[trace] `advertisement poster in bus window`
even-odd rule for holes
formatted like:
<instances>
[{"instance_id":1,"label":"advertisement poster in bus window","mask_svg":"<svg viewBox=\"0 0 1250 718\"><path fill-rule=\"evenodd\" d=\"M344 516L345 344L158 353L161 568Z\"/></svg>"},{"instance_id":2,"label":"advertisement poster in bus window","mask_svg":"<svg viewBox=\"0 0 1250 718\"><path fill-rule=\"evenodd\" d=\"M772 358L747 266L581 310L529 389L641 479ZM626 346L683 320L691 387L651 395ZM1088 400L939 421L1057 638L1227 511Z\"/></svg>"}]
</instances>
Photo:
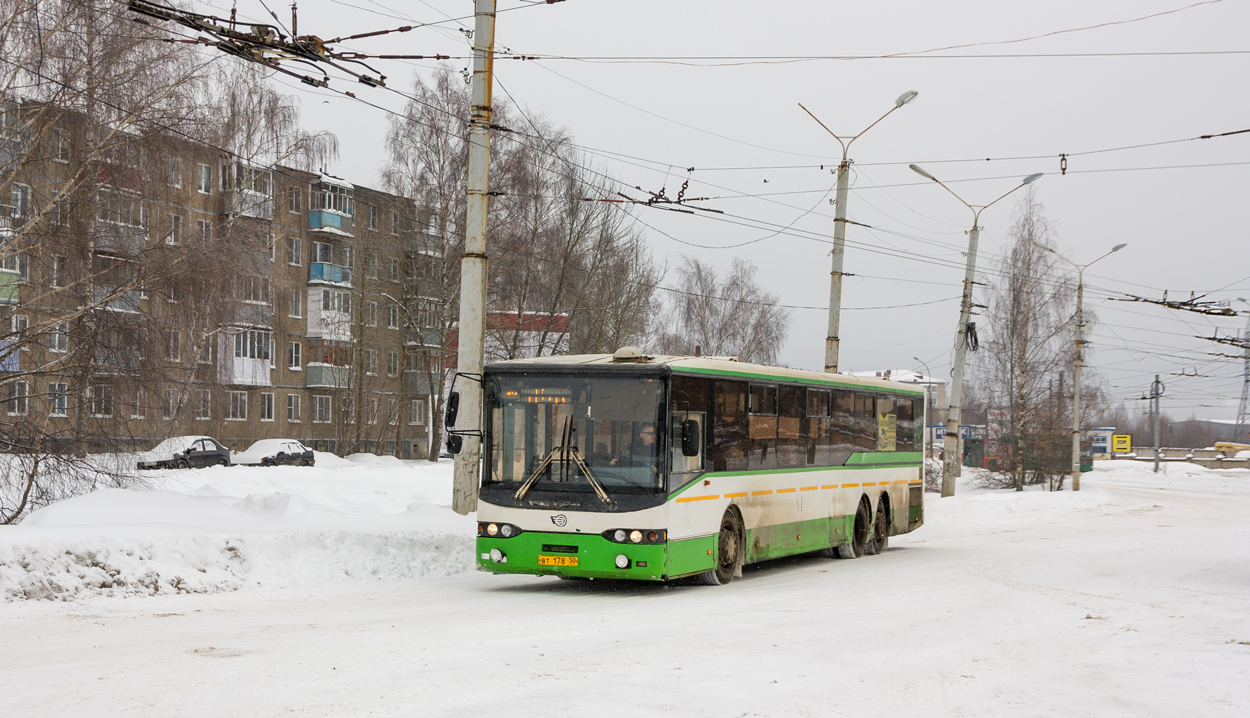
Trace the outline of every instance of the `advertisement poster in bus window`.
<instances>
[{"instance_id":1,"label":"advertisement poster in bus window","mask_svg":"<svg viewBox=\"0 0 1250 718\"><path fill-rule=\"evenodd\" d=\"M878 451L896 451L897 423L893 399L878 399L877 403Z\"/></svg>"}]
</instances>

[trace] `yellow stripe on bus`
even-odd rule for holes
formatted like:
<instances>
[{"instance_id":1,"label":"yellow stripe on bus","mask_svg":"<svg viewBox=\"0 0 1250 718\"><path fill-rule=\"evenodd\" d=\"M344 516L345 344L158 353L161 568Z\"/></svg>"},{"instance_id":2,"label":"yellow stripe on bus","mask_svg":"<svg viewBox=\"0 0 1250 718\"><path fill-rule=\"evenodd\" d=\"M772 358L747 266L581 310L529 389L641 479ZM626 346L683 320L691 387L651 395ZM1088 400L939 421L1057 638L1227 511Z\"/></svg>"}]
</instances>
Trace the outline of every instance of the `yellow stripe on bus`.
<instances>
[{"instance_id":1,"label":"yellow stripe on bus","mask_svg":"<svg viewBox=\"0 0 1250 718\"><path fill-rule=\"evenodd\" d=\"M810 486L808 487L804 487L800 488L800 491L808 491L817 490L819 486Z\"/></svg>"},{"instance_id":2,"label":"yellow stripe on bus","mask_svg":"<svg viewBox=\"0 0 1250 718\"><path fill-rule=\"evenodd\" d=\"M729 493L724 495L724 498L732 498L745 497L748 495L747 492L741 492L737 493Z\"/></svg>"},{"instance_id":3,"label":"yellow stripe on bus","mask_svg":"<svg viewBox=\"0 0 1250 718\"><path fill-rule=\"evenodd\" d=\"M779 494L784 493L789 493L794 492L797 490L794 488L785 488L783 489L779 489L775 492Z\"/></svg>"},{"instance_id":4,"label":"yellow stripe on bus","mask_svg":"<svg viewBox=\"0 0 1250 718\"><path fill-rule=\"evenodd\" d=\"M823 490L840 488L839 487L839 485L822 485L820 488Z\"/></svg>"},{"instance_id":5,"label":"yellow stripe on bus","mask_svg":"<svg viewBox=\"0 0 1250 718\"><path fill-rule=\"evenodd\" d=\"M707 500L717 499L721 497L718 495L704 495L706 496L686 497L680 497L675 500L678 502L687 502Z\"/></svg>"},{"instance_id":6,"label":"yellow stripe on bus","mask_svg":"<svg viewBox=\"0 0 1250 718\"><path fill-rule=\"evenodd\" d=\"M765 490L763 491L757 491L751 492L752 496L768 495L774 493L770 490Z\"/></svg>"},{"instance_id":7,"label":"yellow stripe on bus","mask_svg":"<svg viewBox=\"0 0 1250 718\"><path fill-rule=\"evenodd\" d=\"M866 482L861 484L861 485L865 487L872 486L876 486L878 482Z\"/></svg>"}]
</instances>

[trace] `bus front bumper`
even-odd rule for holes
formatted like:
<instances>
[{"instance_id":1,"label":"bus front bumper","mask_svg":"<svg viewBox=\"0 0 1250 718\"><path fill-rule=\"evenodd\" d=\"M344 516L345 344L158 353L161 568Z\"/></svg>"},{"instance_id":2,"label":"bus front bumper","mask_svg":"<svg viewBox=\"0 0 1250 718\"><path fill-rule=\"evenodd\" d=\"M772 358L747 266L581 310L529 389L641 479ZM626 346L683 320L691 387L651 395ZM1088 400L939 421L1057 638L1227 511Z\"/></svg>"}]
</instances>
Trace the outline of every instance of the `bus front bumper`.
<instances>
[{"instance_id":1,"label":"bus front bumper","mask_svg":"<svg viewBox=\"0 0 1250 718\"><path fill-rule=\"evenodd\" d=\"M589 535L527 531L510 538L479 536L476 542L476 561L479 570L502 574L527 574L609 579L664 580L667 544L624 544L612 542L600 535ZM617 561L620 556L625 556L625 568L619 568Z\"/></svg>"}]
</instances>

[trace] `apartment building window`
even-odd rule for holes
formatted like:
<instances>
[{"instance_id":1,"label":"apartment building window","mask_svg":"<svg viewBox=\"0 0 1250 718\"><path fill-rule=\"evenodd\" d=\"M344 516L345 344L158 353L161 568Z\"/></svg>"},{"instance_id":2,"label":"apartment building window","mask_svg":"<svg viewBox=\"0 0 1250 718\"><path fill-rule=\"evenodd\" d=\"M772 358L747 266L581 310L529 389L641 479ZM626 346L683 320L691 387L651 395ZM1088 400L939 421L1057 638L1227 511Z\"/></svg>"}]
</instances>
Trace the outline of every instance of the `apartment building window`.
<instances>
[{"instance_id":1,"label":"apartment building window","mask_svg":"<svg viewBox=\"0 0 1250 718\"><path fill-rule=\"evenodd\" d=\"M171 330L165 333L165 359L172 362L181 362L180 332L177 330Z\"/></svg>"},{"instance_id":2,"label":"apartment building window","mask_svg":"<svg viewBox=\"0 0 1250 718\"><path fill-rule=\"evenodd\" d=\"M90 387L90 412L93 417L113 417L113 385L102 383L100 384L95 384Z\"/></svg>"},{"instance_id":3,"label":"apartment building window","mask_svg":"<svg viewBox=\"0 0 1250 718\"><path fill-rule=\"evenodd\" d=\"M183 217L179 214L167 214L165 230L165 243L171 245L176 245L181 243L182 239L182 233Z\"/></svg>"},{"instance_id":4,"label":"apartment building window","mask_svg":"<svg viewBox=\"0 0 1250 718\"><path fill-rule=\"evenodd\" d=\"M247 302L269 305L271 301L271 284L269 278L257 275L246 275L236 278L239 298Z\"/></svg>"},{"instance_id":5,"label":"apartment building window","mask_svg":"<svg viewBox=\"0 0 1250 718\"><path fill-rule=\"evenodd\" d=\"M271 356L270 349L272 345L272 333L261 330L239 330L235 335L235 358L261 359L269 360Z\"/></svg>"},{"instance_id":6,"label":"apartment building window","mask_svg":"<svg viewBox=\"0 0 1250 718\"><path fill-rule=\"evenodd\" d=\"M378 258L376 254L370 252L365 255L365 268L367 277L373 279L378 279Z\"/></svg>"},{"instance_id":7,"label":"apartment building window","mask_svg":"<svg viewBox=\"0 0 1250 718\"><path fill-rule=\"evenodd\" d=\"M212 240L212 222L205 220L197 220L197 229L199 238L204 241Z\"/></svg>"},{"instance_id":8,"label":"apartment building window","mask_svg":"<svg viewBox=\"0 0 1250 718\"><path fill-rule=\"evenodd\" d=\"M345 246L340 248L341 265L350 268L355 268L354 257L354 249L351 247Z\"/></svg>"},{"instance_id":9,"label":"apartment building window","mask_svg":"<svg viewBox=\"0 0 1250 718\"><path fill-rule=\"evenodd\" d=\"M212 364L213 335L209 334L204 336L200 346L197 358L197 362L201 364Z\"/></svg>"},{"instance_id":10,"label":"apartment building window","mask_svg":"<svg viewBox=\"0 0 1250 718\"><path fill-rule=\"evenodd\" d=\"M260 420L264 422L270 422L274 421L274 394L269 392L262 392L260 395Z\"/></svg>"},{"instance_id":11,"label":"apartment building window","mask_svg":"<svg viewBox=\"0 0 1250 718\"><path fill-rule=\"evenodd\" d=\"M304 290L298 288L290 290L288 301L288 316L294 318L302 318L302 308L304 297Z\"/></svg>"},{"instance_id":12,"label":"apartment building window","mask_svg":"<svg viewBox=\"0 0 1250 718\"><path fill-rule=\"evenodd\" d=\"M197 191L202 194L210 194L212 185L211 181L212 177L211 166L207 164L197 163Z\"/></svg>"},{"instance_id":13,"label":"apartment building window","mask_svg":"<svg viewBox=\"0 0 1250 718\"><path fill-rule=\"evenodd\" d=\"M354 399L351 397L342 397L340 401L340 411L341 419L343 424L351 424L355 423L355 419L354 410L355 412Z\"/></svg>"},{"instance_id":14,"label":"apartment building window","mask_svg":"<svg viewBox=\"0 0 1250 718\"><path fill-rule=\"evenodd\" d=\"M19 380L8 382L8 414L11 416L25 416L28 412L29 386L28 382Z\"/></svg>"},{"instance_id":15,"label":"apartment building window","mask_svg":"<svg viewBox=\"0 0 1250 718\"><path fill-rule=\"evenodd\" d=\"M368 205L367 220L368 229L372 230L376 230L378 226L378 219L379 211L376 206Z\"/></svg>"},{"instance_id":16,"label":"apartment building window","mask_svg":"<svg viewBox=\"0 0 1250 718\"><path fill-rule=\"evenodd\" d=\"M3 258L0 262L0 268L18 273L20 282L25 283L29 281L29 257L24 253L15 253Z\"/></svg>"},{"instance_id":17,"label":"apartment building window","mask_svg":"<svg viewBox=\"0 0 1250 718\"><path fill-rule=\"evenodd\" d=\"M288 343L288 369L294 371L302 371L302 344L298 341L292 341Z\"/></svg>"},{"instance_id":18,"label":"apartment building window","mask_svg":"<svg viewBox=\"0 0 1250 718\"><path fill-rule=\"evenodd\" d=\"M288 423L301 423L301 396L298 394L287 394L287 419Z\"/></svg>"},{"instance_id":19,"label":"apartment building window","mask_svg":"<svg viewBox=\"0 0 1250 718\"><path fill-rule=\"evenodd\" d=\"M370 327L376 327L378 320L378 306L376 302L366 302L366 324Z\"/></svg>"},{"instance_id":20,"label":"apartment building window","mask_svg":"<svg viewBox=\"0 0 1250 718\"><path fill-rule=\"evenodd\" d=\"M65 130L56 130L54 137L54 161L62 163L69 163L71 158L71 147L69 135Z\"/></svg>"},{"instance_id":21,"label":"apartment building window","mask_svg":"<svg viewBox=\"0 0 1250 718\"><path fill-rule=\"evenodd\" d=\"M272 233L268 233L266 238L269 257L271 263L276 261L276 244L274 236Z\"/></svg>"},{"instance_id":22,"label":"apartment building window","mask_svg":"<svg viewBox=\"0 0 1250 718\"><path fill-rule=\"evenodd\" d=\"M301 239L295 235L287 238L286 242L287 250L287 260L289 265L294 266L300 266L302 262Z\"/></svg>"},{"instance_id":23,"label":"apartment building window","mask_svg":"<svg viewBox=\"0 0 1250 718\"><path fill-rule=\"evenodd\" d=\"M288 187L287 192L287 198L288 212L290 213L299 214L301 207L301 190L297 187Z\"/></svg>"},{"instance_id":24,"label":"apartment building window","mask_svg":"<svg viewBox=\"0 0 1250 718\"><path fill-rule=\"evenodd\" d=\"M207 420L211 419L211 394L210 390L198 390L197 420Z\"/></svg>"},{"instance_id":25,"label":"apartment building window","mask_svg":"<svg viewBox=\"0 0 1250 718\"><path fill-rule=\"evenodd\" d=\"M27 338L27 332L29 328L29 318L25 315L12 315L10 322L10 328L11 334L19 342L21 350L26 351L29 347L26 342Z\"/></svg>"},{"instance_id":26,"label":"apartment building window","mask_svg":"<svg viewBox=\"0 0 1250 718\"><path fill-rule=\"evenodd\" d=\"M388 260L389 264L389 279L392 281L399 281L400 277L400 266L399 259L391 256Z\"/></svg>"},{"instance_id":27,"label":"apartment building window","mask_svg":"<svg viewBox=\"0 0 1250 718\"><path fill-rule=\"evenodd\" d=\"M426 421L425 402L419 399L412 399L410 402L410 410L409 425L424 425Z\"/></svg>"},{"instance_id":28,"label":"apartment building window","mask_svg":"<svg viewBox=\"0 0 1250 718\"><path fill-rule=\"evenodd\" d=\"M10 197L10 208L11 216L15 218L21 218L26 217L30 210L30 203L31 189L29 185L14 182L11 184Z\"/></svg>"},{"instance_id":29,"label":"apartment building window","mask_svg":"<svg viewBox=\"0 0 1250 718\"><path fill-rule=\"evenodd\" d=\"M60 353L65 353L68 349L68 323L62 322L53 326L48 335L48 347L51 352Z\"/></svg>"},{"instance_id":30,"label":"apartment building window","mask_svg":"<svg viewBox=\"0 0 1250 718\"><path fill-rule=\"evenodd\" d=\"M350 292L346 291L338 291L327 289L321 289L322 311L332 311L346 313L350 313L352 297Z\"/></svg>"},{"instance_id":31,"label":"apartment building window","mask_svg":"<svg viewBox=\"0 0 1250 718\"><path fill-rule=\"evenodd\" d=\"M53 417L63 417L67 416L67 384L62 382L49 382L48 387L49 415Z\"/></svg>"},{"instance_id":32,"label":"apartment building window","mask_svg":"<svg viewBox=\"0 0 1250 718\"><path fill-rule=\"evenodd\" d=\"M395 235L399 234L399 229L398 216L396 212L392 210L389 213L390 234Z\"/></svg>"},{"instance_id":33,"label":"apartment building window","mask_svg":"<svg viewBox=\"0 0 1250 718\"><path fill-rule=\"evenodd\" d=\"M366 408L366 420L369 425L373 425L377 424L378 403L378 398L369 397L367 401Z\"/></svg>"},{"instance_id":34,"label":"apartment building window","mask_svg":"<svg viewBox=\"0 0 1250 718\"><path fill-rule=\"evenodd\" d=\"M182 159L179 157L168 157L166 163L166 180L167 184L178 189L182 187Z\"/></svg>"},{"instance_id":35,"label":"apartment building window","mask_svg":"<svg viewBox=\"0 0 1250 718\"><path fill-rule=\"evenodd\" d=\"M388 362L387 375L391 377L397 376L399 372L399 353L393 351L388 353Z\"/></svg>"},{"instance_id":36,"label":"apartment building window","mask_svg":"<svg viewBox=\"0 0 1250 718\"><path fill-rule=\"evenodd\" d=\"M162 415L165 420L171 420L176 419L180 403L178 390L174 389L166 389L162 410Z\"/></svg>"},{"instance_id":37,"label":"apartment building window","mask_svg":"<svg viewBox=\"0 0 1250 718\"><path fill-rule=\"evenodd\" d=\"M54 201L51 220L54 225L61 226L65 226L69 224L70 216L70 204L67 197Z\"/></svg>"},{"instance_id":38,"label":"apartment building window","mask_svg":"<svg viewBox=\"0 0 1250 718\"><path fill-rule=\"evenodd\" d=\"M313 261L320 263L333 263L333 246L327 243L314 242L314 250Z\"/></svg>"},{"instance_id":39,"label":"apartment building window","mask_svg":"<svg viewBox=\"0 0 1250 718\"><path fill-rule=\"evenodd\" d=\"M247 391L230 391L228 394L228 400L226 420L231 421L241 421L247 419Z\"/></svg>"},{"instance_id":40,"label":"apartment building window","mask_svg":"<svg viewBox=\"0 0 1250 718\"><path fill-rule=\"evenodd\" d=\"M50 286L56 288L64 286L67 279L68 269L68 260L66 256L54 255L52 259L49 282Z\"/></svg>"},{"instance_id":41,"label":"apartment building window","mask_svg":"<svg viewBox=\"0 0 1250 718\"><path fill-rule=\"evenodd\" d=\"M377 350L371 349L367 349L364 354L366 375L377 375Z\"/></svg>"},{"instance_id":42,"label":"apartment building window","mask_svg":"<svg viewBox=\"0 0 1250 718\"><path fill-rule=\"evenodd\" d=\"M130 419L145 419L145 414L144 408L146 405L146 395L145 388L141 385L135 387L131 414Z\"/></svg>"},{"instance_id":43,"label":"apartment building window","mask_svg":"<svg viewBox=\"0 0 1250 718\"><path fill-rule=\"evenodd\" d=\"M400 308L396 305L392 305L388 307L388 328L392 329L396 329L400 328L400 320L399 322Z\"/></svg>"},{"instance_id":44,"label":"apartment building window","mask_svg":"<svg viewBox=\"0 0 1250 718\"><path fill-rule=\"evenodd\" d=\"M327 395L313 395L314 410L313 423L328 423L331 421L332 401L332 397Z\"/></svg>"}]
</instances>

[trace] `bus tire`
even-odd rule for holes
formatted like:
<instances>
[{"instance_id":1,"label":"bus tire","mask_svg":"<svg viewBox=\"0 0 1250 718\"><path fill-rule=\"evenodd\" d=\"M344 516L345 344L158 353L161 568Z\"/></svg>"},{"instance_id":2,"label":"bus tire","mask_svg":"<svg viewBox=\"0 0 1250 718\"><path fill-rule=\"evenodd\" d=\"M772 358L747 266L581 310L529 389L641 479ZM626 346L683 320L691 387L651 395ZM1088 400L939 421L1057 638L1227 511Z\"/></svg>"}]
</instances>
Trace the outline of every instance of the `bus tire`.
<instances>
[{"instance_id":1,"label":"bus tire","mask_svg":"<svg viewBox=\"0 0 1250 718\"><path fill-rule=\"evenodd\" d=\"M736 511L731 508L726 510L720 523L716 560L716 567L698 576L699 581L707 585L724 585L730 582L740 569L744 559L743 553L744 545L742 523Z\"/></svg>"},{"instance_id":2,"label":"bus tire","mask_svg":"<svg viewBox=\"0 0 1250 718\"><path fill-rule=\"evenodd\" d=\"M863 556L868 542L870 529L871 514L866 497L858 505L855 517L854 527L849 542L837 547L839 556L844 559L855 559Z\"/></svg>"},{"instance_id":3,"label":"bus tire","mask_svg":"<svg viewBox=\"0 0 1250 718\"><path fill-rule=\"evenodd\" d=\"M890 520L888 499L884 494L879 501L876 518L873 522L871 534L865 548L865 553L869 555L878 555L884 552L888 547Z\"/></svg>"}]
</instances>

